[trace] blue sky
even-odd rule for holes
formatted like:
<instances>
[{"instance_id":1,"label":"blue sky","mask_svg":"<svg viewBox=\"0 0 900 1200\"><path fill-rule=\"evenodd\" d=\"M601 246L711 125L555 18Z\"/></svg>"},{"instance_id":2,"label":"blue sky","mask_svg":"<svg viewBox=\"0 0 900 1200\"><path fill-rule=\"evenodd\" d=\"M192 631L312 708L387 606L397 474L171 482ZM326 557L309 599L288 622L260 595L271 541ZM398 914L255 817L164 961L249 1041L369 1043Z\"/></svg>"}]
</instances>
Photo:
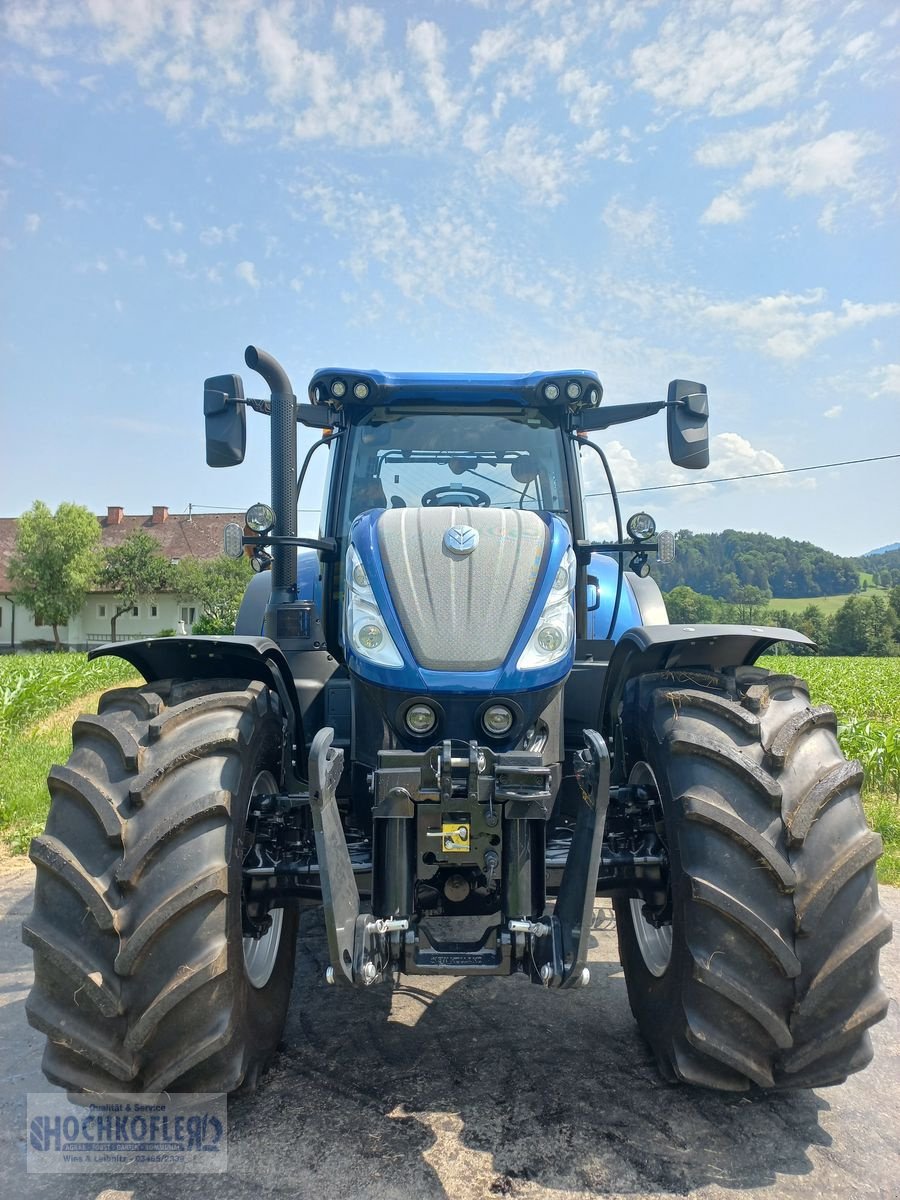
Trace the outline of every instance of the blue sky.
<instances>
[{"instance_id":1,"label":"blue sky","mask_svg":"<svg viewBox=\"0 0 900 1200\"><path fill-rule=\"evenodd\" d=\"M6 0L3 48L2 219L2 407L0 514L16 515L38 498L148 513L152 504L244 506L268 493L267 423L251 414L245 465L216 473L204 465L200 398L204 376L242 370L243 346L252 341L278 356L301 394L314 368L333 363L390 370L526 370L586 367L599 371L609 403L661 398L673 376L706 381L712 408L712 477L900 452L900 260L897 223L900 8L887 2L559 0L484 0L352 5L282 0ZM707 486L627 498L672 527L766 529L852 554L900 538L900 460L765 481ZM663 417L606 435L620 487L696 480L667 463Z\"/></svg>"}]
</instances>

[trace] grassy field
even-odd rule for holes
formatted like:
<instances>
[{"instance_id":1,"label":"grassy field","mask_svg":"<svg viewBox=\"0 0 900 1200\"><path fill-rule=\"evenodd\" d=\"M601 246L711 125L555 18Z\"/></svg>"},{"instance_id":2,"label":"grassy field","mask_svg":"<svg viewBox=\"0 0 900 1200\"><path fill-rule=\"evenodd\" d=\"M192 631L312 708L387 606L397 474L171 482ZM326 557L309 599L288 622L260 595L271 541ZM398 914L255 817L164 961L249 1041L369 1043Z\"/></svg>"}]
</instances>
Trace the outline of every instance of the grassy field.
<instances>
[{"instance_id":1,"label":"grassy field","mask_svg":"<svg viewBox=\"0 0 900 1200\"><path fill-rule=\"evenodd\" d=\"M806 598L773 598L769 603L769 607L775 609L785 609L791 612L801 612L812 604L829 616L833 616L837 611L849 598L848 594ZM878 587L871 587L865 591L857 594L864 598L877 595L886 599L890 589Z\"/></svg>"},{"instance_id":2,"label":"grassy field","mask_svg":"<svg viewBox=\"0 0 900 1200\"><path fill-rule=\"evenodd\" d=\"M38 654L0 657L0 831L9 849L16 853L26 853L30 839L44 827L49 799L44 779L51 765L65 761L71 750L70 726L80 711L94 711L103 690L135 677L134 668L118 658L102 658L90 663L84 654Z\"/></svg>"},{"instance_id":3,"label":"grassy field","mask_svg":"<svg viewBox=\"0 0 900 1200\"><path fill-rule=\"evenodd\" d=\"M102 690L134 678L134 670L120 659L106 658L89 664L83 654L0 657L0 836L14 853L26 853L30 839L43 828L49 798L44 780L51 764L65 761L71 749L70 727L78 712L95 710ZM838 714L840 742L846 756L862 760L867 779L864 800L869 822L884 838L885 853L879 865L879 878L900 886L900 659L822 658L781 655L761 659L759 664L781 673L793 673L809 680L812 702L830 704Z\"/></svg>"}]
</instances>

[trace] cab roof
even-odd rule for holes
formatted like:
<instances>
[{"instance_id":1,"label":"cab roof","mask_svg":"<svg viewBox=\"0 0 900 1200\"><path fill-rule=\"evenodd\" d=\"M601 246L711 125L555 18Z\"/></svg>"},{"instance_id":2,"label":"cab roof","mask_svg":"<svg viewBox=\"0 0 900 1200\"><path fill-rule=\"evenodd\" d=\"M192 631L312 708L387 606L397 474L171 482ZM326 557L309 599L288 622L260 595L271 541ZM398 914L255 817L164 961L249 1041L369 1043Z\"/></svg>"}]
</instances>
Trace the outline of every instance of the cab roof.
<instances>
[{"instance_id":1,"label":"cab roof","mask_svg":"<svg viewBox=\"0 0 900 1200\"><path fill-rule=\"evenodd\" d=\"M595 372L584 370L537 372L525 375L499 374L386 373L377 371L342 368L324 368L315 372L309 384L309 397L312 404L326 404L335 408L448 406L545 408L577 410L598 405L602 398L602 386Z\"/></svg>"}]
</instances>

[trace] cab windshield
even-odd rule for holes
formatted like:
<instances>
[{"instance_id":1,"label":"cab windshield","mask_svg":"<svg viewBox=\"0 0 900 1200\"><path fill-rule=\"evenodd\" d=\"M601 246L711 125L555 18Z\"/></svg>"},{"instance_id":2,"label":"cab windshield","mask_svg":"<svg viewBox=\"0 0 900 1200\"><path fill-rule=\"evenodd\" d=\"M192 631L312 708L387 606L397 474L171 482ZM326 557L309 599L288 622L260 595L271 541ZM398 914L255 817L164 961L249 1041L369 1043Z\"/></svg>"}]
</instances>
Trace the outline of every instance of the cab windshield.
<instances>
[{"instance_id":1,"label":"cab windshield","mask_svg":"<svg viewBox=\"0 0 900 1200\"><path fill-rule=\"evenodd\" d=\"M343 530L360 513L373 508L456 506L512 508L549 511L568 519L567 481L561 429L535 410L509 415L482 413L372 413L364 422L354 425L343 509Z\"/></svg>"}]
</instances>

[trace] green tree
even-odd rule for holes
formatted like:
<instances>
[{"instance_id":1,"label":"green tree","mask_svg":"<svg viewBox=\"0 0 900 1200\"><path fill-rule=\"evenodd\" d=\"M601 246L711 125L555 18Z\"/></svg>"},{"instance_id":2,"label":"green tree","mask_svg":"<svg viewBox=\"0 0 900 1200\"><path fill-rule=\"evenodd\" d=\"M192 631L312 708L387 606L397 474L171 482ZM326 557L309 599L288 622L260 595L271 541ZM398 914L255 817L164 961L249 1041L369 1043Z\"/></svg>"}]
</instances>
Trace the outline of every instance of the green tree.
<instances>
[{"instance_id":1,"label":"green tree","mask_svg":"<svg viewBox=\"0 0 900 1200\"><path fill-rule=\"evenodd\" d=\"M861 596L850 596L833 617L829 649L831 653L839 655L885 656L898 654L898 646L894 636L896 627L891 609L880 596L865 598Z\"/></svg>"},{"instance_id":2,"label":"green tree","mask_svg":"<svg viewBox=\"0 0 900 1200\"><path fill-rule=\"evenodd\" d=\"M171 589L173 569L154 538L141 529L128 534L120 545L106 550L98 578L99 588L115 596L111 621L111 638L115 641L117 619L136 604L138 600Z\"/></svg>"},{"instance_id":3,"label":"green tree","mask_svg":"<svg viewBox=\"0 0 900 1200\"><path fill-rule=\"evenodd\" d=\"M66 624L82 607L97 570L96 548L101 537L97 518L85 507L72 503L61 503L54 514L43 501L35 501L31 509L22 515L18 522L15 550L9 561L10 578L13 582L12 597L32 613L36 622L52 625L56 649L61 649L59 626Z\"/></svg>"},{"instance_id":4,"label":"green tree","mask_svg":"<svg viewBox=\"0 0 900 1200\"><path fill-rule=\"evenodd\" d=\"M758 620L762 612L771 599L771 592L751 584L745 584L733 588L726 594L726 598L736 607L738 623L751 624Z\"/></svg>"},{"instance_id":5,"label":"green tree","mask_svg":"<svg viewBox=\"0 0 900 1200\"><path fill-rule=\"evenodd\" d=\"M224 555L212 560L182 559L176 567L173 587L185 599L196 600L201 610L201 618L194 626L194 632L206 634L233 634L239 607L248 583L253 574L248 558L232 559Z\"/></svg>"},{"instance_id":6,"label":"green tree","mask_svg":"<svg viewBox=\"0 0 900 1200\"><path fill-rule=\"evenodd\" d=\"M828 652L831 635L831 622L825 612L818 605L809 605L802 610L797 621L796 627L814 641L817 645L819 655Z\"/></svg>"},{"instance_id":7,"label":"green tree","mask_svg":"<svg viewBox=\"0 0 900 1200\"><path fill-rule=\"evenodd\" d=\"M665 600L670 622L677 624L691 624L714 623L720 619L721 604L713 598L697 591L686 585L679 585L665 595Z\"/></svg>"}]
</instances>

